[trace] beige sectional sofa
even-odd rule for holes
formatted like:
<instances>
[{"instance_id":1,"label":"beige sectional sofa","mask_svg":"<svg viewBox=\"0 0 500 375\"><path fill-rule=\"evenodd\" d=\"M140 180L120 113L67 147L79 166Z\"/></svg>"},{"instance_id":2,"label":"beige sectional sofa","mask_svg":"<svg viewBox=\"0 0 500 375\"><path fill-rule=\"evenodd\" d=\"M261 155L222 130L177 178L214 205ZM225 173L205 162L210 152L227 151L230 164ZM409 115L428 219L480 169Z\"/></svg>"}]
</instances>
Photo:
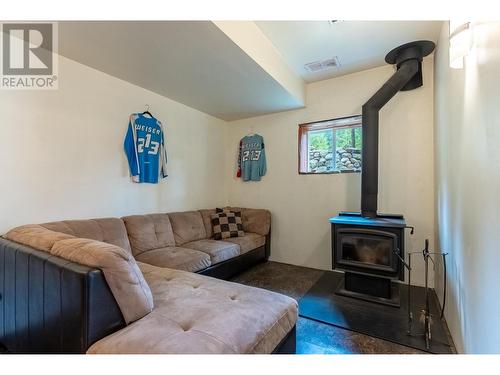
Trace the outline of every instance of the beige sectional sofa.
<instances>
[{"instance_id":1,"label":"beige sectional sofa","mask_svg":"<svg viewBox=\"0 0 500 375\"><path fill-rule=\"evenodd\" d=\"M230 208L241 213L245 236L218 241L212 239L211 214L215 213L215 209L184 212L135 215L125 217L84 220L70 220L18 227L8 232L0 242L0 256L7 260L0 269L5 274L4 279L25 279L28 285L38 282L35 277L43 278L42 301L49 294L53 278L48 271L40 276L15 268L11 270L8 265L11 252L15 252L14 259L26 257L28 265L34 254L43 260L43 268L57 262L60 276L67 271L68 265L60 266L61 258L78 267L90 267L79 286L66 285L61 277L58 286L70 289L54 297L54 303L62 305L58 316L66 330L60 334L65 337L72 334L67 327L85 331L91 329L94 333L85 336L78 350L70 346L79 340L69 337L67 346L54 344L54 351L100 353L271 353L292 336L297 318L297 302L291 298L268 291L219 280L202 274L224 277L269 257L271 216L267 210L240 208ZM36 310L37 304L30 300L30 293L21 295L4 283L0 289L6 297L0 301L7 313L0 317L0 341L13 351L22 352L36 351L29 343L38 326L48 320L54 325L44 301L41 312ZM78 309L72 308L64 298L69 299L73 289L85 298L107 298L102 305L105 316L99 316L98 308L91 314L85 310L85 305L93 306L101 300L83 302L79 317L73 317ZM86 290L93 272L102 272L114 300L110 300L100 288L99 293ZM9 311L22 310L25 306L28 311L27 318L28 333L19 328L20 324L9 317ZM117 321L113 303L119 307L121 321ZM71 272L77 272L71 265Z\"/></svg>"}]
</instances>

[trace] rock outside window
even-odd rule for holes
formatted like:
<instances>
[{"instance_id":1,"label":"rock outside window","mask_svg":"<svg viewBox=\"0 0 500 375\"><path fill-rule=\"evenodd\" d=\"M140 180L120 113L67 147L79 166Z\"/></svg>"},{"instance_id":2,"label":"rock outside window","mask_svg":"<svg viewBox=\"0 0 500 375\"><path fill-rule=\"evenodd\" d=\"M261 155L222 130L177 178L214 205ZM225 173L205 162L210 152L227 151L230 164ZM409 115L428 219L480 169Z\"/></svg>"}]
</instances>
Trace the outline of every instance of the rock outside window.
<instances>
[{"instance_id":1,"label":"rock outside window","mask_svg":"<svg viewBox=\"0 0 500 375\"><path fill-rule=\"evenodd\" d=\"M298 141L299 147L299 174L326 174L346 172L361 172L362 129L361 116L353 116L343 118L300 124Z\"/></svg>"}]
</instances>

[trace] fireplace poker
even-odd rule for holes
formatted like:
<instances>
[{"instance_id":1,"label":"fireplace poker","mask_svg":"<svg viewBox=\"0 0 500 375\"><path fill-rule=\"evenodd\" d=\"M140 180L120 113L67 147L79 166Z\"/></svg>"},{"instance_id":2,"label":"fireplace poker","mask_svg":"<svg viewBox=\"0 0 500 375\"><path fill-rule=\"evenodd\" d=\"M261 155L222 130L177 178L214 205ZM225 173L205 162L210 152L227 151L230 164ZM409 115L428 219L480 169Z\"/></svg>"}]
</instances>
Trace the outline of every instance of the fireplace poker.
<instances>
[{"instance_id":1,"label":"fireplace poker","mask_svg":"<svg viewBox=\"0 0 500 375\"><path fill-rule=\"evenodd\" d=\"M407 300L408 308L407 306L408 312L408 326L407 335L411 335L412 330L413 318L412 308L411 301L411 270L412 272L411 263L411 253L409 253L408 256L408 266L407 264L408 272L408 302Z\"/></svg>"},{"instance_id":2,"label":"fireplace poker","mask_svg":"<svg viewBox=\"0 0 500 375\"><path fill-rule=\"evenodd\" d=\"M425 241L425 247L422 252L424 258L425 272L425 310L422 312L424 317L425 340L427 349L430 349L430 342L432 338L431 333L431 327L432 321L431 323L430 306L429 296L428 279L428 272L429 264L428 264L430 256L429 249L429 242L427 238Z\"/></svg>"}]
</instances>

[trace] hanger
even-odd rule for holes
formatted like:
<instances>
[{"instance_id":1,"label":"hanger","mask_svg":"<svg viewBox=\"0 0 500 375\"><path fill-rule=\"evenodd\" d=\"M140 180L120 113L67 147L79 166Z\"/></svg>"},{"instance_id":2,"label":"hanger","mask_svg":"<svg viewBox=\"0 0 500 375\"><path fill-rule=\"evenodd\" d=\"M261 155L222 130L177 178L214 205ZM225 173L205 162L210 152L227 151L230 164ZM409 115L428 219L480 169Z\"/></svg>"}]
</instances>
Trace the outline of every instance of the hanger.
<instances>
[{"instance_id":1,"label":"hanger","mask_svg":"<svg viewBox=\"0 0 500 375\"><path fill-rule=\"evenodd\" d=\"M148 115L152 118L154 118L154 116L149 112L150 106L149 104L144 105L146 106L144 113L143 111L142 114L143 115L147 114Z\"/></svg>"},{"instance_id":2,"label":"hanger","mask_svg":"<svg viewBox=\"0 0 500 375\"><path fill-rule=\"evenodd\" d=\"M254 128L252 125L250 128L250 133L249 133L245 136L254 136L256 134L254 130Z\"/></svg>"}]
</instances>

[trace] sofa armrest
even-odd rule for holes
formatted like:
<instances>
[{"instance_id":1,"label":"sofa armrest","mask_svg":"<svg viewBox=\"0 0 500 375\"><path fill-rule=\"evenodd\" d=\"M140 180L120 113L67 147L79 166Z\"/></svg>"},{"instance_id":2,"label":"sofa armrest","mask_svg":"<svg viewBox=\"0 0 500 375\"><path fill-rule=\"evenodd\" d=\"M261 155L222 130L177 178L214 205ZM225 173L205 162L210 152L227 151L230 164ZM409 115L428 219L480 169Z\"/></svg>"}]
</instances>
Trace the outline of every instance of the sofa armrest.
<instances>
[{"instance_id":1,"label":"sofa armrest","mask_svg":"<svg viewBox=\"0 0 500 375\"><path fill-rule=\"evenodd\" d=\"M100 270L80 265L12 241L0 238L0 342L12 353L84 353L96 341L124 327L125 323L120 310Z\"/></svg>"}]
</instances>

